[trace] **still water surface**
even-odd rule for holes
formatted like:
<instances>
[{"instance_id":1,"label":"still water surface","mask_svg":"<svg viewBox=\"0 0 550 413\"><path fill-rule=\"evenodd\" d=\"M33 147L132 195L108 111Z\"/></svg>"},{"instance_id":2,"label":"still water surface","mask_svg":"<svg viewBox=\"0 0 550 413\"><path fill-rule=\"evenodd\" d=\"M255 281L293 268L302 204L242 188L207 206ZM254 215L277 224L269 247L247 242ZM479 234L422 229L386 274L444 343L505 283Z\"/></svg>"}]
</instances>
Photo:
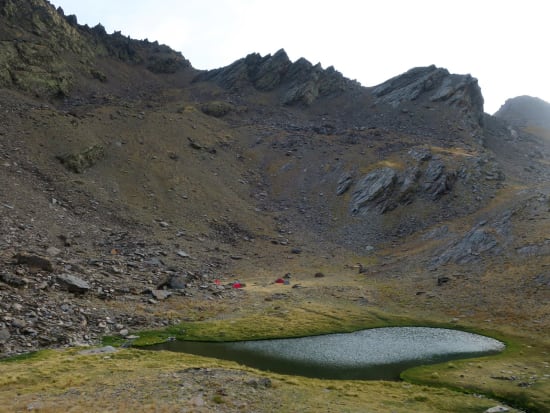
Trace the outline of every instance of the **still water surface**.
<instances>
[{"instance_id":1,"label":"still water surface","mask_svg":"<svg viewBox=\"0 0 550 413\"><path fill-rule=\"evenodd\" d=\"M504 349L504 344L492 338L455 330L437 328L415 327L391 327L358 331L353 333L335 334L299 338L217 343L207 342L173 341L149 347L154 350L169 350L235 361L241 364L260 369L280 373L328 379L371 379L398 380L401 372L413 366L437 363L456 359L495 354Z\"/></svg>"}]
</instances>

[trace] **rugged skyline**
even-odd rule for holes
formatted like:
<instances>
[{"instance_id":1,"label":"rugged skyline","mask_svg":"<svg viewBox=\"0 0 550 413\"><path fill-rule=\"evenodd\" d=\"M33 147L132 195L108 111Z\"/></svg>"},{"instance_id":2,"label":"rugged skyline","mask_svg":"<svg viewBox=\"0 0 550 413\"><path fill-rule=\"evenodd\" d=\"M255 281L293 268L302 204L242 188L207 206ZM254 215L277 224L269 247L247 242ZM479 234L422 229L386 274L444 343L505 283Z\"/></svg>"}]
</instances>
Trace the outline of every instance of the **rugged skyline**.
<instances>
[{"instance_id":1,"label":"rugged skyline","mask_svg":"<svg viewBox=\"0 0 550 413\"><path fill-rule=\"evenodd\" d=\"M137 39L157 40L181 52L199 69L212 69L222 67L250 53L271 54L284 47L292 61L303 57L314 63L320 62L325 67L333 66L347 77L359 81L365 86L374 86L413 67L434 65L446 68L453 73L470 74L478 79L486 101L485 110L492 115L510 96L531 95L550 101L550 90L546 79L550 69L549 62L541 51L545 49L547 11L544 2L533 0L520 2L508 0L499 2L498 7L490 2L463 1L459 4L431 0L379 2L339 1L281 1L274 5L248 0L231 1L219 0L207 3L196 1L96 1L92 3L73 0L58 0L53 3L64 8L66 14L78 14L80 22L93 26L101 22L109 32L118 31Z\"/></svg>"}]
</instances>

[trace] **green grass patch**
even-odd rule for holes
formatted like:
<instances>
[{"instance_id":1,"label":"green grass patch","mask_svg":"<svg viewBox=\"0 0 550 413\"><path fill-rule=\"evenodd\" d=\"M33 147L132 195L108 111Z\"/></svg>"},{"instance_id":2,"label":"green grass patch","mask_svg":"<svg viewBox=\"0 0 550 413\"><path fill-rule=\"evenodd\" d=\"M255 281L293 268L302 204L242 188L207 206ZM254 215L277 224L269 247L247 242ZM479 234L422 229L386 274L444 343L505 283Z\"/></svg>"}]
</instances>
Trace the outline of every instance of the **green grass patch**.
<instances>
[{"instance_id":1,"label":"green grass patch","mask_svg":"<svg viewBox=\"0 0 550 413\"><path fill-rule=\"evenodd\" d=\"M410 383L429 386L433 388L446 388L465 393L481 393L498 400L503 401L515 407L537 413L550 411L550 366L549 362L550 348L547 343L536 342L533 338L504 336L495 332L492 336L504 342L506 346L504 351L496 355L470 359L455 360L451 363L444 363L440 364L414 367L402 373L401 378ZM487 332L477 331L477 333L487 335Z\"/></svg>"},{"instance_id":2,"label":"green grass patch","mask_svg":"<svg viewBox=\"0 0 550 413\"><path fill-rule=\"evenodd\" d=\"M37 351L33 352L31 352L18 355L6 358L0 359L0 363L8 363L24 361L33 359L38 358L41 352Z\"/></svg>"}]
</instances>

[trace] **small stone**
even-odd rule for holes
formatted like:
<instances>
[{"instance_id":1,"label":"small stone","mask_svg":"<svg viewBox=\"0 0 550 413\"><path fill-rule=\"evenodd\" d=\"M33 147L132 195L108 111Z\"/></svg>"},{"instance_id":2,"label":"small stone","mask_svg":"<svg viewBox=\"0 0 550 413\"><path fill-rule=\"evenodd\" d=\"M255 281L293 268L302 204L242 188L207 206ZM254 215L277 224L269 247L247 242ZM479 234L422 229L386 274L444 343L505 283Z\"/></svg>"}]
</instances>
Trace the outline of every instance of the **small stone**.
<instances>
[{"instance_id":1,"label":"small stone","mask_svg":"<svg viewBox=\"0 0 550 413\"><path fill-rule=\"evenodd\" d=\"M170 226L169 223L165 222L166 221L162 221L158 223L160 224L159 225L163 228L168 228Z\"/></svg>"},{"instance_id":2,"label":"small stone","mask_svg":"<svg viewBox=\"0 0 550 413\"><path fill-rule=\"evenodd\" d=\"M117 351L117 349L111 346L106 346L104 347L91 349L87 350L83 350L78 353L80 355L91 355L106 354L113 353Z\"/></svg>"},{"instance_id":3,"label":"small stone","mask_svg":"<svg viewBox=\"0 0 550 413\"><path fill-rule=\"evenodd\" d=\"M190 256L187 252L180 250L181 251L177 251L177 255L180 257L185 258L190 258Z\"/></svg>"},{"instance_id":4,"label":"small stone","mask_svg":"<svg viewBox=\"0 0 550 413\"><path fill-rule=\"evenodd\" d=\"M15 328L24 328L27 324L25 320L21 319L13 319L11 323L11 325Z\"/></svg>"},{"instance_id":5,"label":"small stone","mask_svg":"<svg viewBox=\"0 0 550 413\"><path fill-rule=\"evenodd\" d=\"M170 297L172 294L172 292L164 290L152 290L151 293L153 297L157 300L161 301L166 299Z\"/></svg>"},{"instance_id":6,"label":"small stone","mask_svg":"<svg viewBox=\"0 0 550 413\"><path fill-rule=\"evenodd\" d=\"M3 328L5 329L0 329L0 344L4 344L5 343L10 339L11 335L9 331L10 330Z\"/></svg>"},{"instance_id":7,"label":"small stone","mask_svg":"<svg viewBox=\"0 0 550 413\"><path fill-rule=\"evenodd\" d=\"M196 407L201 407L205 405L204 399L199 395L192 397L190 401L191 404Z\"/></svg>"},{"instance_id":8,"label":"small stone","mask_svg":"<svg viewBox=\"0 0 550 413\"><path fill-rule=\"evenodd\" d=\"M11 307L13 311L17 311L17 312L22 310L23 308L23 306L22 305L18 303L13 303Z\"/></svg>"},{"instance_id":9,"label":"small stone","mask_svg":"<svg viewBox=\"0 0 550 413\"><path fill-rule=\"evenodd\" d=\"M262 378L260 379L253 379L249 380L246 384L256 389L260 387L268 388L272 388L272 383L270 379L268 378Z\"/></svg>"},{"instance_id":10,"label":"small stone","mask_svg":"<svg viewBox=\"0 0 550 413\"><path fill-rule=\"evenodd\" d=\"M46 252L49 256L54 257L58 256L62 252L61 250L57 248L52 246L47 249Z\"/></svg>"},{"instance_id":11,"label":"small stone","mask_svg":"<svg viewBox=\"0 0 550 413\"><path fill-rule=\"evenodd\" d=\"M127 337L129 333L130 332L126 329L123 329L119 331L120 336L125 337Z\"/></svg>"},{"instance_id":12,"label":"small stone","mask_svg":"<svg viewBox=\"0 0 550 413\"><path fill-rule=\"evenodd\" d=\"M498 405L496 406L495 406L484 411L486 412L483 413L493 413L506 412L510 411L508 410L510 409L504 406Z\"/></svg>"}]
</instances>

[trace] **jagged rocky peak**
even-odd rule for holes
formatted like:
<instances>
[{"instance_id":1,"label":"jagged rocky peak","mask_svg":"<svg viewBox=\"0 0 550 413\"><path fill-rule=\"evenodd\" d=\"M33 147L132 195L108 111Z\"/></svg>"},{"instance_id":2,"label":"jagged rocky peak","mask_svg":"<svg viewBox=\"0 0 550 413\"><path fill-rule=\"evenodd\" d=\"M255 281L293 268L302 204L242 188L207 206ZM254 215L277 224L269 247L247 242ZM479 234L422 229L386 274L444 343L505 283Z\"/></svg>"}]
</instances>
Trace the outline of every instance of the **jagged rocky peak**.
<instances>
[{"instance_id":1,"label":"jagged rocky peak","mask_svg":"<svg viewBox=\"0 0 550 413\"><path fill-rule=\"evenodd\" d=\"M484 100L476 79L470 75L449 74L448 70L431 65L432 66L413 68L405 73L392 78L373 88L372 92L378 103L386 103L396 108L405 103L425 99L432 102L442 102L462 112L480 126L483 121L483 108Z\"/></svg>"},{"instance_id":2,"label":"jagged rocky peak","mask_svg":"<svg viewBox=\"0 0 550 413\"><path fill-rule=\"evenodd\" d=\"M359 86L359 84L346 78L332 67L323 70L320 64L313 65L308 60L301 58L294 62L290 60L285 50L281 49L273 55L269 54L265 56L254 53L236 61L229 66L204 72L197 77L196 81L213 81L228 89L237 90L251 85L259 91L272 91L280 88L282 95L282 103L287 104L301 103L309 105L320 97L342 92Z\"/></svg>"},{"instance_id":3,"label":"jagged rocky peak","mask_svg":"<svg viewBox=\"0 0 550 413\"><path fill-rule=\"evenodd\" d=\"M508 121L513 124L521 127L527 125L543 127L543 128L550 129L550 103L536 97L526 96L519 96L514 98L508 99L494 115L494 116Z\"/></svg>"}]
</instances>

